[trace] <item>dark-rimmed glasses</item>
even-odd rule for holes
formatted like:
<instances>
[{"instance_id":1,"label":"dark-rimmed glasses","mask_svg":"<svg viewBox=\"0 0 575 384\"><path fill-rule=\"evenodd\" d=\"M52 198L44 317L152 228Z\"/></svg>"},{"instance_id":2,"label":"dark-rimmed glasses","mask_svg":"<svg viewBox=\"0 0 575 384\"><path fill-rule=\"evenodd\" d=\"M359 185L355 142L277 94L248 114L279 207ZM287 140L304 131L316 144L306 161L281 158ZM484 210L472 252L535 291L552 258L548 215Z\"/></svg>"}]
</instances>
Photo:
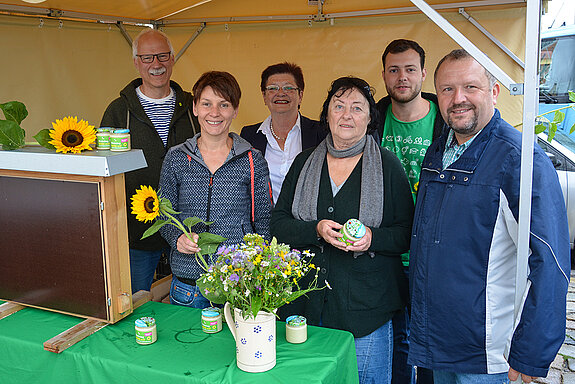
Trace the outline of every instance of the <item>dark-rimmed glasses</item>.
<instances>
[{"instance_id":1,"label":"dark-rimmed glasses","mask_svg":"<svg viewBox=\"0 0 575 384\"><path fill-rule=\"evenodd\" d=\"M137 55L135 56L139 57L142 63L152 63L154 60L154 56L160 62L165 62L169 60L171 56L171 52L164 52L166 53L151 54Z\"/></svg>"},{"instance_id":2,"label":"dark-rimmed glasses","mask_svg":"<svg viewBox=\"0 0 575 384\"><path fill-rule=\"evenodd\" d=\"M271 93L275 93L279 91L281 88L285 93L295 92L299 90L299 88L291 85L277 86L279 85L269 85L265 87L265 90Z\"/></svg>"}]
</instances>

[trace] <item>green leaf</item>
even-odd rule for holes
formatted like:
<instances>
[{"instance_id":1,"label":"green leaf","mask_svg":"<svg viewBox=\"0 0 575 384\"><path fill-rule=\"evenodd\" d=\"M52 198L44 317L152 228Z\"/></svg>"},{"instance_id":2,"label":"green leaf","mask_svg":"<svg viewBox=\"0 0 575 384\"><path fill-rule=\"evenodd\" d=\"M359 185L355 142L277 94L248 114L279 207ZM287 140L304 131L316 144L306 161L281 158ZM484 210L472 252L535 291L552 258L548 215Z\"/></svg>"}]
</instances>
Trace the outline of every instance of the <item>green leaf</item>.
<instances>
[{"instance_id":1,"label":"green leaf","mask_svg":"<svg viewBox=\"0 0 575 384\"><path fill-rule=\"evenodd\" d=\"M568 91L570 101L573 102L575 102L575 92L573 91Z\"/></svg>"},{"instance_id":2,"label":"green leaf","mask_svg":"<svg viewBox=\"0 0 575 384\"><path fill-rule=\"evenodd\" d=\"M12 150L20 148L24 146L25 142L25 132L15 121L5 120L0 120L0 143L5 150Z\"/></svg>"},{"instance_id":3,"label":"green leaf","mask_svg":"<svg viewBox=\"0 0 575 384\"><path fill-rule=\"evenodd\" d=\"M48 142L52 140L49 133L51 131L48 129L44 129L40 131L37 135L33 136L40 145L48 149L55 149L55 147L51 144Z\"/></svg>"},{"instance_id":4,"label":"green leaf","mask_svg":"<svg viewBox=\"0 0 575 384\"><path fill-rule=\"evenodd\" d=\"M560 111L556 111L554 117L553 122L556 123L560 123L564 120L565 116L564 112Z\"/></svg>"},{"instance_id":5,"label":"green leaf","mask_svg":"<svg viewBox=\"0 0 575 384\"><path fill-rule=\"evenodd\" d=\"M196 282L197 285L201 292L201 294L211 302L217 304L225 304L227 298L222 290L218 289L218 286L211 283L206 278L202 276ZM206 290L208 291L206 294Z\"/></svg>"},{"instance_id":6,"label":"green leaf","mask_svg":"<svg viewBox=\"0 0 575 384\"><path fill-rule=\"evenodd\" d=\"M142 239L146 238L154 234L163 226L168 223L168 220L156 220L151 227L147 229L144 233L141 238Z\"/></svg>"},{"instance_id":7,"label":"green leaf","mask_svg":"<svg viewBox=\"0 0 575 384\"><path fill-rule=\"evenodd\" d=\"M535 134L538 134L544 132L546 130L546 126L542 124L537 124L535 127Z\"/></svg>"},{"instance_id":8,"label":"green leaf","mask_svg":"<svg viewBox=\"0 0 575 384\"><path fill-rule=\"evenodd\" d=\"M262 299L260 296L254 295L251 298L251 313L253 316L255 318L260 310L262 305Z\"/></svg>"},{"instance_id":9,"label":"green leaf","mask_svg":"<svg viewBox=\"0 0 575 384\"><path fill-rule=\"evenodd\" d=\"M184 220L183 223L186 227L190 228L195 225L201 222L203 222L204 221L195 216L191 217L189 217Z\"/></svg>"},{"instance_id":10,"label":"green leaf","mask_svg":"<svg viewBox=\"0 0 575 384\"><path fill-rule=\"evenodd\" d=\"M200 255L208 255L212 254L216 252L220 243L226 240L224 237L214 234L208 232L204 232L199 234L199 238L197 243L199 248L201 248Z\"/></svg>"},{"instance_id":11,"label":"green leaf","mask_svg":"<svg viewBox=\"0 0 575 384\"><path fill-rule=\"evenodd\" d=\"M575 133L575 122L570 129L570 133L571 135L574 131Z\"/></svg>"},{"instance_id":12,"label":"green leaf","mask_svg":"<svg viewBox=\"0 0 575 384\"><path fill-rule=\"evenodd\" d=\"M548 140L550 143L553 139L557 131L557 123L553 122L551 122L549 128L548 136Z\"/></svg>"},{"instance_id":13,"label":"green leaf","mask_svg":"<svg viewBox=\"0 0 575 384\"><path fill-rule=\"evenodd\" d=\"M23 103L16 101L12 101L2 104L0 104L0 108L3 112L6 120L15 122L19 125L28 115L28 111Z\"/></svg>"}]
</instances>

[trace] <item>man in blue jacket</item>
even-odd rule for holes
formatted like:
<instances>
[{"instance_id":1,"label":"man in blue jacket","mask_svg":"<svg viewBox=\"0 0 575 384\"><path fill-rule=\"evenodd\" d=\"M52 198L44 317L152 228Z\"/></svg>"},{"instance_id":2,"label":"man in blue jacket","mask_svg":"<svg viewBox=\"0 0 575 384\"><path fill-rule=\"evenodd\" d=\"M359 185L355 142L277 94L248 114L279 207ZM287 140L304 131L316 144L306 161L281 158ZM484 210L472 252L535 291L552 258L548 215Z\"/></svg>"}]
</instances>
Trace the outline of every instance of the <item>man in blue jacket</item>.
<instances>
[{"instance_id":1,"label":"man in blue jacket","mask_svg":"<svg viewBox=\"0 0 575 384\"><path fill-rule=\"evenodd\" d=\"M435 72L435 84L440 111L450 130L429 147L422 166L412 237L410 260L412 307L409 364L433 369L435 384L452 383L504 383L517 378L520 373L526 383L537 377L545 376L563 341L565 334L566 295L569 281L569 236L564 202L556 173L549 159L539 147L534 150L534 159L530 246L526 286L516 319L514 308L519 200L521 134L502 119L495 106L500 89L494 78L464 50L454 50L440 61Z\"/></svg>"}]
</instances>

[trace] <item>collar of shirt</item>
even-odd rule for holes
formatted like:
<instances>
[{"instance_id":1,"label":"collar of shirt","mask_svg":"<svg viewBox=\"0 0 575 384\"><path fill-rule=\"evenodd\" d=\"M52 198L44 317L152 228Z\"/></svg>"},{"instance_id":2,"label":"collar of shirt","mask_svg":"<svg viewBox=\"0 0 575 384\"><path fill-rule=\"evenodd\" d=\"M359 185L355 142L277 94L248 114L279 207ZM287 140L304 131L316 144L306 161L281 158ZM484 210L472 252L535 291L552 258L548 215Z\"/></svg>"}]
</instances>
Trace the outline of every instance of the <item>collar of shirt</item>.
<instances>
[{"instance_id":1,"label":"collar of shirt","mask_svg":"<svg viewBox=\"0 0 575 384\"><path fill-rule=\"evenodd\" d=\"M442 160L443 162L443 169L446 169L458 159L459 159L464 152L471 144L477 136L481 131L477 132L472 138L463 143L464 144L459 145L455 136L453 129L450 129L448 135Z\"/></svg>"},{"instance_id":2,"label":"collar of shirt","mask_svg":"<svg viewBox=\"0 0 575 384\"><path fill-rule=\"evenodd\" d=\"M276 140L271 131L271 115L264 120L257 131L263 133L266 137L268 145L269 146L276 150L281 150ZM284 151L289 142L293 141L295 136L301 137L301 116L298 112L298 116L294 125L289 132L284 145Z\"/></svg>"},{"instance_id":3,"label":"collar of shirt","mask_svg":"<svg viewBox=\"0 0 575 384\"><path fill-rule=\"evenodd\" d=\"M272 188L273 201L276 202L284 179L294 159L302 150L301 120L301 116L298 112L298 117L295 124L288 134L284 144L283 151L272 134L270 127L271 115L260 125L258 131L266 135L267 143L265 154L265 158L268 163Z\"/></svg>"}]
</instances>

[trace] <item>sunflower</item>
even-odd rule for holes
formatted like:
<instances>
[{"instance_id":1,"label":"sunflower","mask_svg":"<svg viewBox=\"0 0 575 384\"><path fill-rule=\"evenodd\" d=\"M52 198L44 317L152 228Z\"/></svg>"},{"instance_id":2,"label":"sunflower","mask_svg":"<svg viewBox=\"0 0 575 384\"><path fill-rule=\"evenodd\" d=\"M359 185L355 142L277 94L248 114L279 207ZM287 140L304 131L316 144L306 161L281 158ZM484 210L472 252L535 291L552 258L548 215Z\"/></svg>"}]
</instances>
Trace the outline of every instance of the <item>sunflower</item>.
<instances>
[{"instance_id":1,"label":"sunflower","mask_svg":"<svg viewBox=\"0 0 575 384\"><path fill-rule=\"evenodd\" d=\"M142 185L140 190L137 189L135 194L131 197L132 203L132 214L136 215L137 220L145 222L154 220L159 214L160 203L156 191L151 187Z\"/></svg>"},{"instance_id":2,"label":"sunflower","mask_svg":"<svg viewBox=\"0 0 575 384\"><path fill-rule=\"evenodd\" d=\"M56 119L52 124L53 129L48 132L52 140L48 142L55 147L57 152L68 153L66 152L79 153L85 149L92 150L92 149L89 145L95 141L96 137L96 133L93 126L83 120L77 121L77 117L73 117L66 117L61 120Z\"/></svg>"}]
</instances>

